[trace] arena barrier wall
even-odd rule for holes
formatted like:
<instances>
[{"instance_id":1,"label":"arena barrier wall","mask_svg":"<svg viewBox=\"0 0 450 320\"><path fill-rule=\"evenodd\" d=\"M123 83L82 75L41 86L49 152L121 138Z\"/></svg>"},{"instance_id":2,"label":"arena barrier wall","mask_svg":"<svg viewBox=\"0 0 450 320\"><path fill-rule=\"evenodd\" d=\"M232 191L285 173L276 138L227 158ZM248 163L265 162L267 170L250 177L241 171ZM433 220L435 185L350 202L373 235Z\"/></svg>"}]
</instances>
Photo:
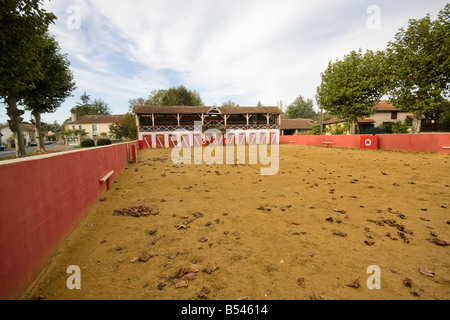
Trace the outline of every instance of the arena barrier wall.
<instances>
[{"instance_id":1,"label":"arena barrier wall","mask_svg":"<svg viewBox=\"0 0 450 320\"><path fill-rule=\"evenodd\" d=\"M366 135L320 136L280 136L280 144L304 145L313 146L340 147L368 149L364 147L364 142L368 139L376 139L378 143L377 149L382 150L420 152L431 152L446 153L450 154L450 134L389 134L385 135L378 135L374 136Z\"/></svg>"},{"instance_id":2,"label":"arena barrier wall","mask_svg":"<svg viewBox=\"0 0 450 320\"><path fill-rule=\"evenodd\" d=\"M130 161L137 162L138 141L116 145L54 154L0 162L0 264L0 300L11 300L20 298L52 256L57 248L81 221L92 207Z\"/></svg>"}]
</instances>

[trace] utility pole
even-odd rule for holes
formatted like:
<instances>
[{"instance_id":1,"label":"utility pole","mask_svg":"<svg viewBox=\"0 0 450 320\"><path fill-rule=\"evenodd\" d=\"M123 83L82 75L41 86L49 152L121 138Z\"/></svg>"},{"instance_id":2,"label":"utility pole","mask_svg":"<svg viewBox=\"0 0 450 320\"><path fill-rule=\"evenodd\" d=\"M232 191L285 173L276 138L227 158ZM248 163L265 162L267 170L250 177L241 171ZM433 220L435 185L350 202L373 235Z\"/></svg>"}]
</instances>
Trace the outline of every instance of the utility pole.
<instances>
[{"instance_id":1,"label":"utility pole","mask_svg":"<svg viewBox=\"0 0 450 320\"><path fill-rule=\"evenodd\" d=\"M320 111L321 109L320 122L320 135L323 135L324 130L322 129L324 129L323 126L323 109L321 106Z\"/></svg>"}]
</instances>

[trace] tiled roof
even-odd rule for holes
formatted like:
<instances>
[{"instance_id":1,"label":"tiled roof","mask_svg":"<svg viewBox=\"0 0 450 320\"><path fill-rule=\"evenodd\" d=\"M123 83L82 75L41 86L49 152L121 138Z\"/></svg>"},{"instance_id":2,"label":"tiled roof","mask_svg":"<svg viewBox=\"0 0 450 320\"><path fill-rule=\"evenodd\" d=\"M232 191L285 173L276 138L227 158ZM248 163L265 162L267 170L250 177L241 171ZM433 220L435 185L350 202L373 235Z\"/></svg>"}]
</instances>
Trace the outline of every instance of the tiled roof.
<instances>
[{"instance_id":1,"label":"tiled roof","mask_svg":"<svg viewBox=\"0 0 450 320\"><path fill-rule=\"evenodd\" d=\"M212 107L198 106L134 106L134 113L139 114L206 114ZM218 107L219 110L224 114L230 115L237 114L282 114L282 111L277 107Z\"/></svg>"},{"instance_id":2,"label":"tiled roof","mask_svg":"<svg viewBox=\"0 0 450 320\"><path fill-rule=\"evenodd\" d=\"M333 118L329 120L323 122L324 125L333 124L338 123L346 121L344 120L336 117L334 118Z\"/></svg>"},{"instance_id":3,"label":"tiled roof","mask_svg":"<svg viewBox=\"0 0 450 320\"><path fill-rule=\"evenodd\" d=\"M378 112L405 112L395 107L395 106L391 104L386 101L381 101L373 108Z\"/></svg>"},{"instance_id":4,"label":"tiled roof","mask_svg":"<svg viewBox=\"0 0 450 320\"><path fill-rule=\"evenodd\" d=\"M122 122L124 115L87 115L89 116L84 116L79 119L75 121L68 122L67 125L73 125L94 124L103 124L120 123Z\"/></svg>"},{"instance_id":5,"label":"tiled roof","mask_svg":"<svg viewBox=\"0 0 450 320\"><path fill-rule=\"evenodd\" d=\"M340 123L345 122L345 120L338 118L333 118L327 121L324 121L325 126L326 125ZM374 123L377 122L373 119L357 119L358 123Z\"/></svg>"},{"instance_id":6,"label":"tiled roof","mask_svg":"<svg viewBox=\"0 0 450 320\"><path fill-rule=\"evenodd\" d=\"M377 122L373 119L360 119L359 118L358 123L374 123Z\"/></svg>"},{"instance_id":7,"label":"tiled roof","mask_svg":"<svg viewBox=\"0 0 450 320\"><path fill-rule=\"evenodd\" d=\"M312 124L313 120L311 119L282 119L281 122L281 129L284 130L302 129L305 130L312 130Z\"/></svg>"}]
</instances>

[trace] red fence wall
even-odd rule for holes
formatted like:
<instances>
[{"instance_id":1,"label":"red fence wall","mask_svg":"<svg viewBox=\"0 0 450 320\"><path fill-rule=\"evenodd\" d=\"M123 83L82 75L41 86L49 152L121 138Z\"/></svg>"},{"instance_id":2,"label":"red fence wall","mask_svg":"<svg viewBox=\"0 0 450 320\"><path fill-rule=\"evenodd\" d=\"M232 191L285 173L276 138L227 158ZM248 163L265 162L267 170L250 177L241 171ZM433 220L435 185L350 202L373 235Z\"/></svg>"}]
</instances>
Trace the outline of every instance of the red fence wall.
<instances>
[{"instance_id":1,"label":"red fence wall","mask_svg":"<svg viewBox=\"0 0 450 320\"><path fill-rule=\"evenodd\" d=\"M360 148L360 136L352 135L343 135L327 136L324 135L320 136L280 136L280 144L293 144L297 145L320 146L327 146L327 143L333 143L333 146L339 147L356 148Z\"/></svg>"},{"instance_id":2,"label":"red fence wall","mask_svg":"<svg viewBox=\"0 0 450 320\"><path fill-rule=\"evenodd\" d=\"M397 150L417 152L437 152L450 153L450 149L444 149L441 147L450 147L450 134L417 134L413 135L409 134L400 134L398 135L378 135L379 139L380 149L385 150Z\"/></svg>"},{"instance_id":3,"label":"red fence wall","mask_svg":"<svg viewBox=\"0 0 450 320\"><path fill-rule=\"evenodd\" d=\"M445 149L442 147L450 147L450 134L393 134L391 135L377 135L379 148L381 150L409 151L414 152L433 152L450 153L450 149ZM368 138L372 136L348 135L342 136L284 136L280 137L280 144L308 145L313 146L327 146L327 143L333 143L334 147L360 148L361 142L361 138Z\"/></svg>"},{"instance_id":4,"label":"red fence wall","mask_svg":"<svg viewBox=\"0 0 450 320\"><path fill-rule=\"evenodd\" d=\"M136 153L131 151L138 148L138 142L132 142L110 146L11 161L0 163L0 299L18 299L32 282L63 239L69 235L106 189L106 184L99 181L112 170L116 171L110 178L111 183L127 164L131 160L136 159Z\"/></svg>"}]
</instances>

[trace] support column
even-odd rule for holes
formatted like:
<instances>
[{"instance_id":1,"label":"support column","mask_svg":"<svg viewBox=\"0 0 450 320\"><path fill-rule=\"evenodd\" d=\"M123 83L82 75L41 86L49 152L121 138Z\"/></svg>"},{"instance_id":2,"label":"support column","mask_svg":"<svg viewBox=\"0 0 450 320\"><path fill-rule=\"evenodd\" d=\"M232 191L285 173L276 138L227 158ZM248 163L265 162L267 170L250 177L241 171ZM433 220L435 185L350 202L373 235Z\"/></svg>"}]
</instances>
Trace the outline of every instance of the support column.
<instances>
[{"instance_id":1,"label":"support column","mask_svg":"<svg viewBox=\"0 0 450 320\"><path fill-rule=\"evenodd\" d=\"M251 114L246 114L245 117L247 121L247 130L249 130L249 121L252 116Z\"/></svg>"},{"instance_id":2,"label":"support column","mask_svg":"<svg viewBox=\"0 0 450 320\"><path fill-rule=\"evenodd\" d=\"M227 128L227 120L229 119L230 115L225 115L227 114L223 115L221 113L221 116L224 120L225 128Z\"/></svg>"},{"instance_id":3,"label":"support column","mask_svg":"<svg viewBox=\"0 0 450 320\"><path fill-rule=\"evenodd\" d=\"M270 129L270 120L273 115L269 114L266 114L265 116L267 120L267 129Z\"/></svg>"}]
</instances>

